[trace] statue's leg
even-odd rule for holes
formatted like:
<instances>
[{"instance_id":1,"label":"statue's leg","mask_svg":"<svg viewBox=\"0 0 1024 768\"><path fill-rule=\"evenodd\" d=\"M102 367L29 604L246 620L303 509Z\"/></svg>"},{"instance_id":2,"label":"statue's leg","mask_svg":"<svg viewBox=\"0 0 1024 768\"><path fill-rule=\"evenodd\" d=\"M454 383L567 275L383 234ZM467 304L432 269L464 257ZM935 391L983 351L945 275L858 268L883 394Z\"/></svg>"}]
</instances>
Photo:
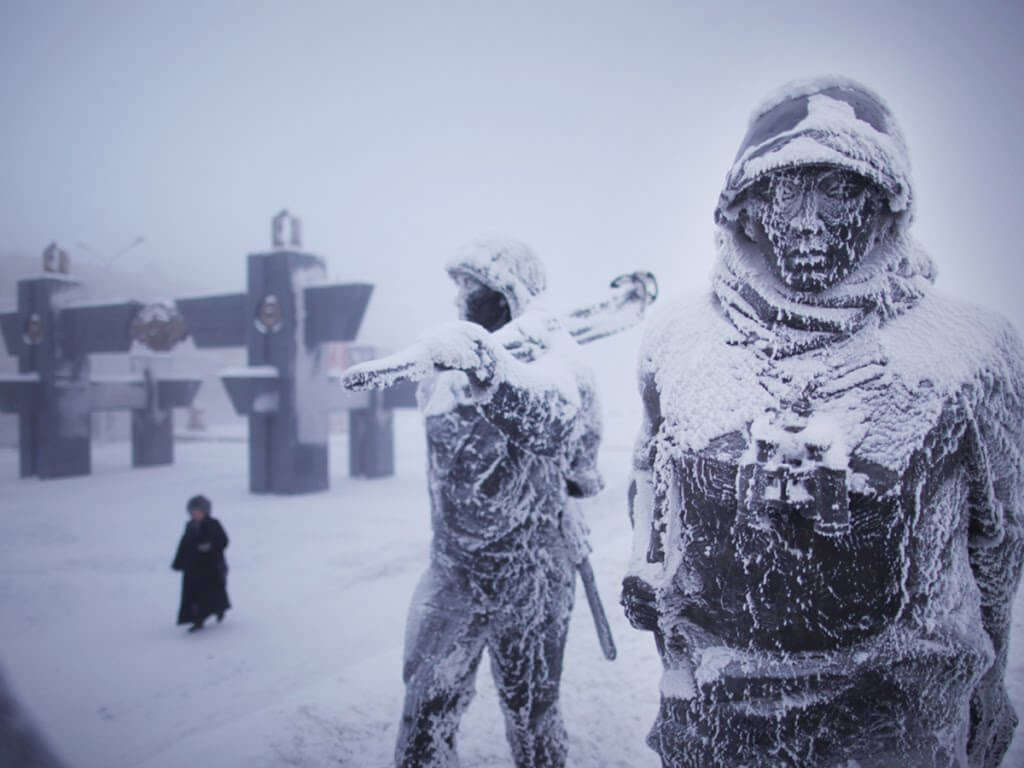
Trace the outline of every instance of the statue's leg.
<instances>
[{"instance_id":1,"label":"statue's leg","mask_svg":"<svg viewBox=\"0 0 1024 768\"><path fill-rule=\"evenodd\" d=\"M452 576L432 565L421 579L412 600L406 630L403 677L406 684L406 695L395 752L396 765L402 768L448 768L458 765L455 738L461 716L474 695L474 680L484 645L485 620L482 613L475 611L469 596Z\"/></svg>"},{"instance_id":2,"label":"statue's leg","mask_svg":"<svg viewBox=\"0 0 1024 768\"><path fill-rule=\"evenodd\" d=\"M531 581L535 599L516 603L518 609L505 613L492 629L488 645L491 657L491 666L505 718L507 735L517 768L559 768L565 764L569 742L558 705L559 689L567 631L574 598L574 569L566 559L555 563L543 576Z\"/></svg>"}]
</instances>

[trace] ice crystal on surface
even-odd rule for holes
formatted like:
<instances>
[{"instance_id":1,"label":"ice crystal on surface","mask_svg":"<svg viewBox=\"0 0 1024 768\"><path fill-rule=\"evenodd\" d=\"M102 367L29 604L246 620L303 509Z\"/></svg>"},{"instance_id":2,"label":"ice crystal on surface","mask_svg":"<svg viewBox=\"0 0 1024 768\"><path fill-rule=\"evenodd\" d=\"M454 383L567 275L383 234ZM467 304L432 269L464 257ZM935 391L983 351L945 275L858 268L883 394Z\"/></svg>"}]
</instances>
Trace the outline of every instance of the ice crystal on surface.
<instances>
[{"instance_id":1,"label":"ice crystal on surface","mask_svg":"<svg viewBox=\"0 0 1024 768\"><path fill-rule=\"evenodd\" d=\"M1021 513L1024 443L1024 350L1015 331L1000 317L935 293L931 260L907 235L913 202L905 146L888 109L873 93L849 81L834 78L789 86L757 111L718 203L718 262L711 294L666 305L646 330L638 377L646 414L636 444L630 504L635 537L622 600L633 625L654 632L665 669L660 713L648 739L667 767L893 765L995 768L1007 748L1017 721L1003 688L1010 611L1024 556ZM747 236L742 221L747 192L761 180L785 169L824 165L860 174L883 189L894 224L888 234L832 284L799 291L772 270L771 253Z\"/></svg>"},{"instance_id":2,"label":"ice crystal on surface","mask_svg":"<svg viewBox=\"0 0 1024 768\"><path fill-rule=\"evenodd\" d=\"M589 552L585 525L568 498L594 495L603 487L596 465L601 423L592 377L575 354L576 344L557 319L540 309L533 298L544 288L543 270L523 245L489 243L473 246L448 267L453 276L467 275L502 297L514 318L493 335L471 321L452 323L426 333L396 371L447 369L423 381L418 396L426 423L432 526L431 563L414 594L407 624L404 672L406 696L395 761L401 766L445 766L457 764L455 736L461 716L472 698L478 665L486 648L506 722L506 731L516 766L563 766L568 742L557 703L562 661L574 593L575 567ZM479 305L481 290L463 280L462 299ZM525 362L506 350L531 350Z\"/></svg>"}]
</instances>

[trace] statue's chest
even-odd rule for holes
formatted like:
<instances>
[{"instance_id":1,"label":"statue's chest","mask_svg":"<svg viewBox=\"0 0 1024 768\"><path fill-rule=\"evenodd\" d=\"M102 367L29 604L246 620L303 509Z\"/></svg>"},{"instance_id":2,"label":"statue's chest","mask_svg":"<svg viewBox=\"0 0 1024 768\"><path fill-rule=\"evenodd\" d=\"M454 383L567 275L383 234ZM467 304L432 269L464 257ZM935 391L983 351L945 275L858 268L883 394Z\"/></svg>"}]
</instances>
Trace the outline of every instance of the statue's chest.
<instances>
[{"instance_id":1,"label":"statue's chest","mask_svg":"<svg viewBox=\"0 0 1024 768\"><path fill-rule=\"evenodd\" d=\"M949 399L930 381L911 381L897 360L890 360L875 338L848 339L829 348L774 361L741 346L717 348L713 354L693 356L691 365L673 372L686 383L656 377L660 423L657 438L671 454L702 456L727 466L741 478L737 486L799 504L805 492L825 496L841 479L844 487L880 494L890 488L940 419ZM750 466L760 468L747 483L742 476L751 474Z\"/></svg>"},{"instance_id":2,"label":"statue's chest","mask_svg":"<svg viewBox=\"0 0 1024 768\"><path fill-rule=\"evenodd\" d=\"M656 437L654 473L655 510L648 562L680 561L676 576L687 594L684 615L697 624L735 642L796 650L824 649L870 636L896 615L903 600L903 556L909 531L907 509L915 503L906 480L923 444L934 434L942 416L942 400L928 390L915 392L908 387L897 368L878 355L845 355L704 368L710 387L719 379L719 412L669 402ZM687 439L710 420L718 432L697 445ZM813 617L804 609L812 602L819 608Z\"/></svg>"}]
</instances>

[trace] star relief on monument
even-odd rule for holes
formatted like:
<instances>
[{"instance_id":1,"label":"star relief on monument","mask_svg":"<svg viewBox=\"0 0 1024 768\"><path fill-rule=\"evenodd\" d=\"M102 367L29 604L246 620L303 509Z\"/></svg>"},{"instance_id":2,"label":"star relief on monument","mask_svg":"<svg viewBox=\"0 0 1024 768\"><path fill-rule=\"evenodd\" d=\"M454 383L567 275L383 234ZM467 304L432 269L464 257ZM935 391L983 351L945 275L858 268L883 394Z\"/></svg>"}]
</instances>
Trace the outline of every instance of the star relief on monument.
<instances>
[{"instance_id":1,"label":"star relief on monument","mask_svg":"<svg viewBox=\"0 0 1024 768\"><path fill-rule=\"evenodd\" d=\"M154 352L168 352L178 343L188 337L188 330L184 318L172 304L157 302L143 307L132 321L130 332L132 339Z\"/></svg>"},{"instance_id":2,"label":"star relief on monument","mask_svg":"<svg viewBox=\"0 0 1024 768\"><path fill-rule=\"evenodd\" d=\"M29 315L26 322L22 336L23 341L30 346L35 346L39 344L43 341L45 334L40 315L34 312Z\"/></svg>"},{"instance_id":3,"label":"star relief on monument","mask_svg":"<svg viewBox=\"0 0 1024 768\"><path fill-rule=\"evenodd\" d=\"M271 334L280 331L284 324L284 318L281 303L276 294L269 293L261 301L254 322L255 327L263 334Z\"/></svg>"}]
</instances>

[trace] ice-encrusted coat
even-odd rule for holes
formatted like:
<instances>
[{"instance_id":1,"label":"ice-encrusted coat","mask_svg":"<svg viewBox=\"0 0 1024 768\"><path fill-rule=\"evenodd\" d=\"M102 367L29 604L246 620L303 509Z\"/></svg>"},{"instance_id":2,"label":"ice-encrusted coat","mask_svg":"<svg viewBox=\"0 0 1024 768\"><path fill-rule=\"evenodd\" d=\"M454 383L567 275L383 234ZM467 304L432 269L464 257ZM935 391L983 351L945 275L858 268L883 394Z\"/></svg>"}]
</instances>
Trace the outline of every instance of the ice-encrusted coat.
<instances>
[{"instance_id":1,"label":"ice-encrusted coat","mask_svg":"<svg viewBox=\"0 0 1024 768\"><path fill-rule=\"evenodd\" d=\"M554 318L529 303L543 288L543 273L534 257L520 246L496 248L489 244L462 257L449 271L464 271L504 296L515 318L493 336L458 324L424 339L435 360L479 359L479 368L443 372L421 384L419 395L428 441L428 473L433 533L430 564L413 597L406 632L404 671L406 698L396 748L398 766L457 766L455 737L461 715L472 697L476 672L484 650L488 651L515 765L521 768L557 768L564 765L568 743L557 702L566 635L573 602L576 564L589 550L569 496L591 496L603 485L596 468L600 418L592 377L576 356L576 344Z\"/></svg>"},{"instance_id":2,"label":"ice-encrusted coat","mask_svg":"<svg viewBox=\"0 0 1024 768\"><path fill-rule=\"evenodd\" d=\"M622 599L633 625L654 631L664 665L661 712L648 740L668 766L996 766L1017 723L1003 686L1010 616L1024 552L1021 507L1024 476L1024 351L1015 329L994 314L933 292L931 262L906 235L911 195L903 143L878 97L847 81L817 82L788 88L756 113L719 205L719 261L712 294L668 305L648 326L641 351L640 384L646 414L636 447L630 505L635 541ZM858 170L882 184L898 217L896 232L845 281L820 295L787 290L736 226L732 205L749 181L775 168L822 162Z\"/></svg>"},{"instance_id":3,"label":"ice-encrusted coat","mask_svg":"<svg viewBox=\"0 0 1024 768\"><path fill-rule=\"evenodd\" d=\"M420 386L419 398L425 419L428 445L428 473L433 525L432 558L442 567L462 567L474 576L474 584L500 598L508 591L494 582L521 582L522 572L544 547L563 547L562 518L569 496L592 496L602 485L595 466L600 438L600 417L592 375L570 355L576 343L559 329L563 348L570 356L554 359L559 353L533 363L522 363L509 356L502 362L510 377L484 389L474 386L463 372L445 372ZM515 322L498 337L508 337L516 331Z\"/></svg>"}]
</instances>

